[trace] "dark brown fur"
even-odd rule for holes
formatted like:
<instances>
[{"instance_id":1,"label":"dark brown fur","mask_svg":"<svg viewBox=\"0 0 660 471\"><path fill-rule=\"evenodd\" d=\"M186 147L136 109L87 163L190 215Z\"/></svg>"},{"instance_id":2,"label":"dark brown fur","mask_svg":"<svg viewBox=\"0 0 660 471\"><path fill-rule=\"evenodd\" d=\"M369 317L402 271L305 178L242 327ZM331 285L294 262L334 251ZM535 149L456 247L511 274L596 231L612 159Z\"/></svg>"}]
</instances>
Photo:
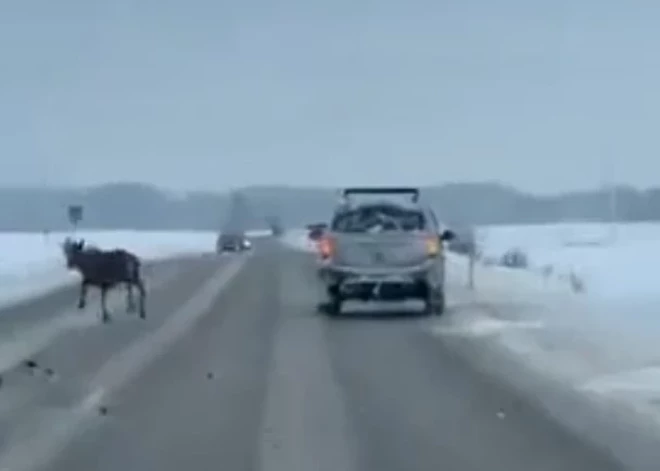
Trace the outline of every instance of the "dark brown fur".
<instances>
[{"instance_id":1,"label":"dark brown fur","mask_svg":"<svg viewBox=\"0 0 660 471\"><path fill-rule=\"evenodd\" d=\"M98 287L101 291L101 297L102 319L104 323L110 320L106 304L107 291L119 284L125 284L127 288L127 310L131 313L135 308L132 288L137 287L139 294L139 316L144 319L146 315L145 305L146 297L146 292L141 275L141 262L137 256L124 249L104 250L96 248L85 248L83 240L76 242L66 240L63 246L68 268L77 270L82 276L78 306L81 310L85 307L88 286Z\"/></svg>"}]
</instances>

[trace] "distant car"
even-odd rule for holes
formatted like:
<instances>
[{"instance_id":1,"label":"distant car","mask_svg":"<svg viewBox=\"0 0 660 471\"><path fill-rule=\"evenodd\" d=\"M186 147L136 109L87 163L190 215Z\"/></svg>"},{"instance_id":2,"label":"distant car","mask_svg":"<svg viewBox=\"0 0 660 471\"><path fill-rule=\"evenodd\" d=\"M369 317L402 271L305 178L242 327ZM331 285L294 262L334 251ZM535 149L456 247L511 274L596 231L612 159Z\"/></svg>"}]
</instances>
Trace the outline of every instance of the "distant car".
<instances>
[{"instance_id":1,"label":"distant car","mask_svg":"<svg viewBox=\"0 0 660 471\"><path fill-rule=\"evenodd\" d=\"M419 190L412 188L350 188L343 191L344 202L335 210L330 226L318 244L319 254L322 261L321 276L326 288L327 301L319 306L330 315L340 314L343 301L354 299L365 301L419 299L424 300L426 313L440 315L445 310L445 262L443 242L454 239L454 233L449 230L442 231L433 211L419 203ZM347 203L348 197L357 194L380 195L412 195L411 201L402 202L377 200L353 204Z\"/></svg>"},{"instance_id":2,"label":"distant car","mask_svg":"<svg viewBox=\"0 0 660 471\"><path fill-rule=\"evenodd\" d=\"M216 244L216 249L217 253L230 252L240 252L245 250L249 250L252 246L251 242L247 238L244 233L221 233L218 237Z\"/></svg>"}]
</instances>

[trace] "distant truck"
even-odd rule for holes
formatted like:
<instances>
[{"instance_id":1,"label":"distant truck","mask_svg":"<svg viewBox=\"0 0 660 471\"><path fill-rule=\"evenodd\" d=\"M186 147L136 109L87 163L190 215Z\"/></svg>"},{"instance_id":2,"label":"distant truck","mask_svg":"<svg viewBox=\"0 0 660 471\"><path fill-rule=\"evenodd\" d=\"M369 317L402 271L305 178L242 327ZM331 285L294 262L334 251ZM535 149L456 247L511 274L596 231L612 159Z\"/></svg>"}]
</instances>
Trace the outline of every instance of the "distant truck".
<instances>
[{"instance_id":1,"label":"distant truck","mask_svg":"<svg viewBox=\"0 0 660 471\"><path fill-rule=\"evenodd\" d=\"M283 235L285 231L283 226L279 218L275 217L271 217L268 222L269 227L273 236L275 237L279 237Z\"/></svg>"}]
</instances>

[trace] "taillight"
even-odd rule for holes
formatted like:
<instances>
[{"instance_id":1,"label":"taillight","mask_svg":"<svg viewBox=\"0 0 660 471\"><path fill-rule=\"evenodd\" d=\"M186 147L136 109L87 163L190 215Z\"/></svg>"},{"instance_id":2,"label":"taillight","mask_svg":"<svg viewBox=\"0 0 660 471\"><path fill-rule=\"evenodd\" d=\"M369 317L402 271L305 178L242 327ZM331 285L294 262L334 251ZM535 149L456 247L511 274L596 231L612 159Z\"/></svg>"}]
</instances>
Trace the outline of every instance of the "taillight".
<instances>
[{"instance_id":1,"label":"taillight","mask_svg":"<svg viewBox=\"0 0 660 471\"><path fill-rule=\"evenodd\" d=\"M426 238L426 248L428 256L434 257L438 255L441 251L441 244L438 236L430 235Z\"/></svg>"},{"instance_id":2,"label":"taillight","mask_svg":"<svg viewBox=\"0 0 660 471\"><path fill-rule=\"evenodd\" d=\"M318 246L321 257L325 259L332 257L334 254L334 241L329 237L322 237L319 241Z\"/></svg>"}]
</instances>

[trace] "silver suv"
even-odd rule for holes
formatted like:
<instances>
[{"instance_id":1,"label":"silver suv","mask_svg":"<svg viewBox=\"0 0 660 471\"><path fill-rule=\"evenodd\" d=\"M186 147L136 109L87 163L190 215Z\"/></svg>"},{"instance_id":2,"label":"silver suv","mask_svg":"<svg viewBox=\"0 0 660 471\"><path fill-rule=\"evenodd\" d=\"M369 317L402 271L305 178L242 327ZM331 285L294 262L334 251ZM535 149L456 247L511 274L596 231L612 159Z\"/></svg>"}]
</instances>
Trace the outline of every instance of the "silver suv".
<instances>
[{"instance_id":1,"label":"silver suv","mask_svg":"<svg viewBox=\"0 0 660 471\"><path fill-rule=\"evenodd\" d=\"M324 261L322 278L326 286L328 300L320 306L330 315L340 314L343 301L353 299L362 301L420 299L424 301L426 314L442 314L445 307L445 262L443 242L454 239L454 233L449 230L442 231L432 210L419 204L419 190L414 188L348 188L342 192L342 202L335 211L328 231L319 242L319 250ZM383 199L384 195L408 195L409 201L394 201ZM356 202L351 198L357 195L379 196L377 200Z\"/></svg>"}]
</instances>

